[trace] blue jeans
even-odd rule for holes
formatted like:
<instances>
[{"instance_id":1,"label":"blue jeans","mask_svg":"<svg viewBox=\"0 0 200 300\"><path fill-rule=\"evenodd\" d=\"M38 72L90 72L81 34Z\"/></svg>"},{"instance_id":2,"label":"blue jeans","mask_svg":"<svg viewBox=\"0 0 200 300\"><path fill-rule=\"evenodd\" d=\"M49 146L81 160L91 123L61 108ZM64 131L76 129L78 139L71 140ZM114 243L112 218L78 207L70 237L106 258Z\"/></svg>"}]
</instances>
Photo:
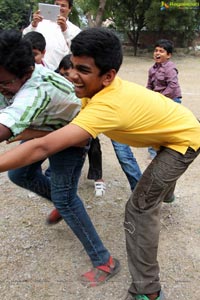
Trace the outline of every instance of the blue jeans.
<instances>
[{"instance_id":1,"label":"blue jeans","mask_svg":"<svg viewBox=\"0 0 200 300\"><path fill-rule=\"evenodd\" d=\"M88 171L87 178L92 180L97 181L98 179L102 179L103 174L102 167L102 155L100 142L98 137L94 138L96 139L91 139L91 140L88 152L89 167ZM51 171L49 166L45 172L45 176L51 177Z\"/></svg>"},{"instance_id":2,"label":"blue jeans","mask_svg":"<svg viewBox=\"0 0 200 300\"><path fill-rule=\"evenodd\" d=\"M119 143L112 140L111 140L115 153L122 169L126 176L128 180L132 191L133 191L138 181L142 175L141 171L137 162L129 146L124 144Z\"/></svg>"},{"instance_id":3,"label":"blue jeans","mask_svg":"<svg viewBox=\"0 0 200 300\"><path fill-rule=\"evenodd\" d=\"M182 103L182 98L176 97L178 98L175 98L172 100L178 103Z\"/></svg>"},{"instance_id":4,"label":"blue jeans","mask_svg":"<svg viewBox=\"0 0 200 300\"><path fill-rule=\"evenodd\" d=\"M149 147L148 146L148 151L150 155L151 159L155 158L156 154L157 156L157 151L155 150L153 149L155 148Z\"/></svg>"},{"instance_id":5,"label":"blue jeans","mask_svg":"<svg viewBox=\"0 0 200 300\"><path fill-rule=\"evenodd\" d=\"M51 198L55 206L65 221L83 245L92 262L94 267L104 264L108 261L110 254L104 246L91 221L80 198L77 194L78 182L87 152L86 148L72 147L55 154L49 157L51 172L51 180L47 179L51 182L47 195L51 192ZM34 174L28 174L32 166L28 166L17 170L13 170L9 172L10 179L22 187L27 188L31 186L31 181L28 186L29 178L35 177L35 183L39 177L39 183L43 177L37 169ZM41 185L34 185L34 192L41 194ZM22 174L22 169L27 172L21 178L21 184L20 181L19 174ZM23 179L27 176L26 181ZM40 189L37 191L37 186ZM25 181L25 186L23 186Z\"/></svg>"},{"instance_id":6,"label":"blue jeans","mask_svg":"<svg viewBox=\"0 0 200 300\"><path fill-rule=\"evenodd\" d=\"M32 164L21 168L20 168L13 170L8 171L8 176L11 181L17 185L21 187L31 191L51 201L51 183L49 178L42 173L42 169L41 166L44 161L44 160Z\"/></svg>"}]
</instances>

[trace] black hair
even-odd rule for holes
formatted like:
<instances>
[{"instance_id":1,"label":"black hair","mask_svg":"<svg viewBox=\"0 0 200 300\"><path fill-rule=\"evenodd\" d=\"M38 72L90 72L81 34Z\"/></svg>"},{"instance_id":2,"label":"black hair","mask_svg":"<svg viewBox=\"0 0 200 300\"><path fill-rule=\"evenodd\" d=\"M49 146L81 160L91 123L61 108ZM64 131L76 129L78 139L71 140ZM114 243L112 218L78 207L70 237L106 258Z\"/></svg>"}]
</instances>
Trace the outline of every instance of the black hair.
<instances>
[{"instance_id":1,"label":"black hair","mask_svg":"<svg viewBox=\"0 0 200 300\"><path fill-rule=\"evenodd\" d=\"M91 57L95 60L95 64L100 70L100 75L102 75L110 70L115 69L117 73L122 63L123 58L121 42L117 36L114 32L106 28L89 28L82 31L72 40L71 47L71 51L74 56L86 56Z\"/></svg>"},{"instance_id":2,"label":"black hair","mask_svg":"<svg viewBox=\"0 0 200 300\"><path fill-rule=\"evenodd\" d=\"M73 0L68 0L69 6L70 9L73 5Z\"/></svg>"},{"instance_id":3,"label":"black hair","mask_svg":"<svg viewBox=\"0 0 200 300\"><path fill-rule=\"evenodd\" d=\"M66 69L70 69L71 67L71 62L70 60L71 54L67 54L69 55L64 56L60 62L59 66L58 67L58 71L62 68Z\"/></svg>"},{"instance_id":4,"label":"black hair","mask_svg":"<svg viewBox=\"0 0 200 300\"><path fill-rule=\"evenodd\" d=\"M166 39L161 39L157 41L155 45L155 47L160 47L166 50L168 54L172 54L173 50L173 43L170 41Z\"/></svg>"},{"instance_id":5,"label":"black hair","mask_svg":"<svg viewBox=\"0 0 200 300\"><path fill-rule=\"evenodd\" d=\"M30 71L30 67L34 66L35 64L34 58L31 45L30 42L27 41L22 38L22 34L20 31L14 30L4 30L0 31L0 66L2 67L9 72L15 75L19 78L21 78Z\"/></svg>"},{"instance_id":6,"label":"black hair","mask_svg":"<svg viewBox=\"0 0 200 300\"><path fill-rule=\"evenodd\" d=\"M29 41L31 43L32 47L32 49L34 49L38 50L42 52L45 50L46 46L46 41L44 37L41 33L35 31L31 31L24 35L23 39Z\"/></svg>"},{"instance_id":7,"label":"black hair","mask_svg":"<svg viewBox=\"0 0 200 300\"><path fill-rule=\"evenodd\" d=\"M69 5L69 7L70 9L73 5L73 0L65 0L68 1Z\"/></svg>"}]
</instances>

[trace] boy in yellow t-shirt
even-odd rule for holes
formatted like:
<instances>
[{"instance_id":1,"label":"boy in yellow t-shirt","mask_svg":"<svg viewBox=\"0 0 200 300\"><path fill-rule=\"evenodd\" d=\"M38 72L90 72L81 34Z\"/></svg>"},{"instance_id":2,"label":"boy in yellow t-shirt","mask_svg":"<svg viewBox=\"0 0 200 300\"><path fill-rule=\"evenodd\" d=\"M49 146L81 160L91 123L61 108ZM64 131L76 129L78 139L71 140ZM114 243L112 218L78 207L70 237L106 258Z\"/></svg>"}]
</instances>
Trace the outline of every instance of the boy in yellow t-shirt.
<instances>
[{"instance_id":1,"label":"boy in yellow t-shirt","mask_svg":"<svg viewBox=\"0 0 200 300\"><path fill-rule=\"evenodd\" d=\"M72 41L71 49L72 53L71 59L72 65L70 76L74 83L76 95L80 98L86 97L90 99L86 106L70 124L44 137L27 142L0 156L0 171L3 171L25 165L44 158L64 149L86 140L91 137L95 138L98 134L103 133L114 140L136 147L145 147L152 146L158 150L158 154L144 172L126 205L125 216L125 231L129 268L132 278L132 282L125 300L164 300L159 279L159 266L157 260L157 255L160 227L160 211L163 200L173 193L176 182L198 155L200 151L200 125L191 111L160 94L156 93L136 84L123 80L116 76L122 62L122 48L119 39L113 32L103 28L90 28L79 33Z\"/></svg>"}]
</instances>

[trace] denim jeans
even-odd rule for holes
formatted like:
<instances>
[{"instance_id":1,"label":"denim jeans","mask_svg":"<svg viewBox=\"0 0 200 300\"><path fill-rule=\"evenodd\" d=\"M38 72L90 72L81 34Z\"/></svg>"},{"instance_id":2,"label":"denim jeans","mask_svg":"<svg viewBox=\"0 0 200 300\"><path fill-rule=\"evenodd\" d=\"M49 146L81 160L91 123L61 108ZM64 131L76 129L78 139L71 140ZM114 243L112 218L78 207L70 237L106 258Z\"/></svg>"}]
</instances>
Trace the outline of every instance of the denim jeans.
<instances>
[{"instance_id":1,"label":"denim jeans","mask_svg":"<svg viewBox=\"0 0 200 300\"><path fill-rule=\"evenodd\" d=\"M132 277L132 283L128 291L133 294L150 294L159 291L161 288L159 280L159 266L157 260L157 254L160 229L160 212L162 201L168 198L169 194L173 194L176 182L181 175L185 172L188 167L198 155L200 153L200 149L196 152L192 149L190 147L184 155L168 148L162 148L157 155L144 172L129 200L126 205L124 228L125 226L126 243L128 258L129 269Z\"/></svg>"},{"instance_id":2,"label":"denim jeans","mask_svg":"<svg viewBox=\"0 0 200 300\"><path fill-rule=\"evenodd\" d=\"M51 185L49 177L48 177L43 174L41 166L44 160L43 160L27 166L13 170L8 171L8 176L11 181L17 185L21 187L29 190L51 201L51 189L50 185Z\"/></svg>"},{"instance_id":3,"label":"denim jeans","mask_svg":"<svg viewBox=\"0 0 200 300\"><path fill-rule=\"evenodd\" d=\"M111 140L114 150L121 167L127 178L129 182L131 190L133 191L136 185L142 174L138 164L129 146L124 144L119 143L112 140Z\"/></svg>"},{"instance_id":4,"label":"denim jeans","mask_svg":"<svg viewBox=\"0 0 200 300\"><path fill-rule=\"evenodd\" d=\"M94 139L92 137L90 144L88 152L89 167L88 171L87 178L88 179L96 181L99 179L102 179L103 174L102 167L102 154L100 142L98 137ZM45 176L51 177L51 171L50 167L48 167L45 172Z\"/></svg>"},{"instance_id":5,"label":"denim jeans","mask_svg":"<svg viewBox=\"0 0 200 300\"><path fill-rule=\"evenodd\" d=\"M78 182L87 152L86 148L71 147L67 149L49 157L51 173L51 181L46 177L45 183L48 179L50 183L48 193L46 190L46 195L51 194L51 198L55 206L65 221L83 245L92 262L94 267L104 264L108 261L110 254L103 244L94 227L90 218L87 213L82 201L77 194ZM28 175L28 171L32 170L32 166L28 166L17 170L10 171L12 178L15 178L15 182L21 186L27 188L31 186L31 181L34 177L34 173ZM41 194L41 185L35 185L34 190L36 193ZM44 178L38 170L38 168L35 173L35 177ZM22 174L23 168L26 172L19 182L21 178L17 178L17 174ZM25 181L23 177L27 177ZM26 186L23 186L24 182ZM37 190L38 186L40 190Z\"/></svg>"},{"instance_id":6,"label":"denim jeans","mask_svg":"<svg viewBox=\"0 0 200 300\"><path fill-rule=\"evenodd\" d=\"M172 100L178 103L182 103L182 98L178 97L176 98L175 98Z\"/></svg>"},{"instance_id":7,"label":"denim jeans","mask_svg":"<svg viewBox=\"0 0 200 300\"><path fill-rule=\"evenodd\" d=\"M148 151L150 155L151 160L152 159L157 155L157 151L155 150L153 149L155 148L149 147L148 146Z\"/></svg>"}]
</instances>

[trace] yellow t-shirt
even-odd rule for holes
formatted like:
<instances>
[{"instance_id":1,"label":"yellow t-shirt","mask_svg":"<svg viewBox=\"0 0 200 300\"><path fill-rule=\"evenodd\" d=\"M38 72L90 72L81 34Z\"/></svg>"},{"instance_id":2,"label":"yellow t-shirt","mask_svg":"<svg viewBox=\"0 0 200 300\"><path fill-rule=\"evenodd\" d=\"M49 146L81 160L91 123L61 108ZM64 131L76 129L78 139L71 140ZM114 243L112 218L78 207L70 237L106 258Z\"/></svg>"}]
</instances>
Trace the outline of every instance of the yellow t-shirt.
<instances>
[{"instance_id":1,"label":"yellow t-shirt","mask_svg":"<svg viewBox=\"0 0 200 300\"><path fill-rule=\"evenodd\" d=\"M196 151L200 146L200 124L191 111L182 105L177 103L170 99L158 93L151 91L144 87L121 79L117 76L110 85L99 92L90 99L83 99L82 104L84 108L72 122L88 132L95 138L98 134L103 133L110 138L119 142L136 147L146 147L151 146L158 150L162 145L184 154L189 146Z\"/></svg>"}]
</instances>

